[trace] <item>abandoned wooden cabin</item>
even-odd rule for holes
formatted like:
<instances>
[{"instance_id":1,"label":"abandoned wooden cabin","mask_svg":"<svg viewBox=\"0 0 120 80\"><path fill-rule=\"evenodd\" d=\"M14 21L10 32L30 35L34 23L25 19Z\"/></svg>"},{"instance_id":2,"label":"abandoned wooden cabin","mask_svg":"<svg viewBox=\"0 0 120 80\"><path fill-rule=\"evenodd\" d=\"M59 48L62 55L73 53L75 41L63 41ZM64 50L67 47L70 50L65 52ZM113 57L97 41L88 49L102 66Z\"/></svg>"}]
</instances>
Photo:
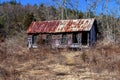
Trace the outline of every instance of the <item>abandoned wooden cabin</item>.
<instances>
[{"instance_id":1,"label":"abandoned wooden cabin","mask_svg":"<svg viewBox=\"0 0 120 80\"><path fill-rule=\"evenodd\" d=\"M85 47L89 47L91 45L96 43L97 37L97 23L96 19L92 18L90 19L83 19L67 20L61 20L45 21L36 21L31 23L27 30L28 38L28 43L29 47L33 47L39 45L37 44L37 40L38 36L39 38L40 36L43 41L43 44L49 45L53 48L67 48L65 47L74 48L81 48L87 46Z\"/></svg>"}]
</instances>

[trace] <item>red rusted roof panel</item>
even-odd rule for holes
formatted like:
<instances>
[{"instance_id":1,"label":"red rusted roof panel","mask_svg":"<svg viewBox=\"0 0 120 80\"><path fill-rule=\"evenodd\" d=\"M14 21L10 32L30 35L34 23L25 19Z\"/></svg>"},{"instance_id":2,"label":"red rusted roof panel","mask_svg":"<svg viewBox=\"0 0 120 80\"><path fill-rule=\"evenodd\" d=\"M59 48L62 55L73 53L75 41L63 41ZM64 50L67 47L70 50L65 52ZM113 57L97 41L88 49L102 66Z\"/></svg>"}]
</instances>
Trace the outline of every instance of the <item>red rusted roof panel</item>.
<instances>
[{"instance_id":1,"label":"red rusted roof panel","mask_svg":"<svg viewBox=\"0 0 120 80\"><path fill-rule=\"evenodd\" d=\"M95 19L93 18L91 19L83 19L69 20L62 20L48 21L40 21L32 22L27 30L27 33L54 33L63 32L67 32L82 31L90 31L91 28L93 24Z\"/></svg>"}]
</instances>

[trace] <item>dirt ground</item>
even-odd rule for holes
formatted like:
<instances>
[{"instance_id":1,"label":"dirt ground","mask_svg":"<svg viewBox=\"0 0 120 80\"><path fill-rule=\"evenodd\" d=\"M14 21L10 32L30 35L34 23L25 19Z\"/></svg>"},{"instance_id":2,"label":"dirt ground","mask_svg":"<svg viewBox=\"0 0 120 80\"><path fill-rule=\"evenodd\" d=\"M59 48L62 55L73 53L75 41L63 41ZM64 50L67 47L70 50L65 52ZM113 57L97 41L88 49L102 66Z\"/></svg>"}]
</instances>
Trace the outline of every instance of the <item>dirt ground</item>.
<instances>
[{"instance_id":1,"label":"dirt ground","mask_svg":"<svg viewBox=\"0 0 120 80\"><path fill-rule=\"evenodd\" d=\"M60 50L56 49L52 49L44 46L39 46L39 48L37 49L30 49L30 50L26 47L25 38L20 38L16 39L12 38L13 39L8 39L6 42L2 42L0 45L0 80L120 80L120 74L119 76L120 68L120 50L118 45L101 45L100 47L100 44L93 47L92 48L84 49L77 51L76 51L65 49Z\"/></svg>"}]
</instances>

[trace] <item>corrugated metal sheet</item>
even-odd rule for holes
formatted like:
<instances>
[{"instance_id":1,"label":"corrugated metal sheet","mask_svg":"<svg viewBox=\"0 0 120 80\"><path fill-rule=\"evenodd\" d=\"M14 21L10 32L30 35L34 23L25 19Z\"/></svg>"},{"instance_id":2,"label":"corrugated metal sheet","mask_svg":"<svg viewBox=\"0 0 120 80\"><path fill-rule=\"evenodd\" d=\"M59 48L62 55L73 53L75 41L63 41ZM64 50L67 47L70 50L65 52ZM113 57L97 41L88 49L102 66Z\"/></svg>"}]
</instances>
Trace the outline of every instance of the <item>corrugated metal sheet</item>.
<instances>
[{"instance_id":1,"label":"corrugated metal sheet","mask_svg":"<svg viewBox=\"0 0 120 80\"><path fill-rule=\"evenodd\" d=\"M28 28L27 31L27 33L52 33L67 32L82 31L90 31L91 28L95 19L93 18L91 19L83 19L69 20L62 20L48 21L40 21L32 22Z\"/></svg>"}]
</instances>

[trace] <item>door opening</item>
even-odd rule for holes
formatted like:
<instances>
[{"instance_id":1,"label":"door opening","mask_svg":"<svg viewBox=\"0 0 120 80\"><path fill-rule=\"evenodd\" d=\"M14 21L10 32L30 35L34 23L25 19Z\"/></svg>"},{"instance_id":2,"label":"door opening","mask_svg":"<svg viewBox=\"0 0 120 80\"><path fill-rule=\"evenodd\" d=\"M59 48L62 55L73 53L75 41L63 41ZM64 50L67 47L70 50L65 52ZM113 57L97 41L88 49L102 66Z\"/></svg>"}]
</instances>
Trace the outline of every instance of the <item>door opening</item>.
<instances>
[{"instance_id":1,"label":"door opening","mask_svg":"<svg viewBox=\"0 0 120 80\"><path fill-rule=\"evenodd\" d=\"M87 45L88 43L88 32L83 32L82 35L82 41L81 39L82 45Z\"/></svg>"},{"instance_id":2,"label":"door opening","mask_svg":"<svg viewBox=\"0 0 120 80\"><path fill-rule=\"evenodd\" d=\"M73 33L72 36L72 43L78 43L78 33Z\"/></svg>"}]
</instances>

